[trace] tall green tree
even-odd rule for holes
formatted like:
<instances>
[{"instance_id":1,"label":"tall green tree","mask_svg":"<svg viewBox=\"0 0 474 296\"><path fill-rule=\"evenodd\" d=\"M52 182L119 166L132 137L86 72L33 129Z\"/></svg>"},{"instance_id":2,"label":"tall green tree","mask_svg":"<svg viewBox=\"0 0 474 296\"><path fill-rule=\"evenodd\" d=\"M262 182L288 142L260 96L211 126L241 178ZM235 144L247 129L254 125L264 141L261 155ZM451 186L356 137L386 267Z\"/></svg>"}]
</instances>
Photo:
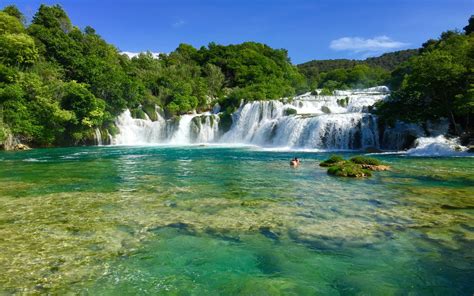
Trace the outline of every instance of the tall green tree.
<instances>
[{"instance_id":1,"label":"tall green tree","mask_svg":"<svg viewBox=\"0 0 474 296\"><path fill-rule=\"evenodd\" d=\"M441 118L446 118L450 120L452 132L457 134L461 132L459 127L469 128L472 124L469 120L474 111L474 102L472 86L474 82L474 35L468 35L455 31L448 31L443 33L438 40L430 40L424 44L419 55L412 58L398 69L392 73L392 94L388 100L379 104L377 112L387 121L392 122L397 119L413 122L423 122L427 120L437 120Z\"/></svg>"}]
</instances>

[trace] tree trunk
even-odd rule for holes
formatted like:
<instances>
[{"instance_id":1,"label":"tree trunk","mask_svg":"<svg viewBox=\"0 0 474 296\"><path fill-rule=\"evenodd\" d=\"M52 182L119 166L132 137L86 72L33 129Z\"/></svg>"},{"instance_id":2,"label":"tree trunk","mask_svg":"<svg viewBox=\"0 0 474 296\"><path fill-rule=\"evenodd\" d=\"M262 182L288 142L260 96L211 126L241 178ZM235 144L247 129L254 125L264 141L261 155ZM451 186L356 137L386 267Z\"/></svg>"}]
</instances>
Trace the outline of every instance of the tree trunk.
<instances>
[{"instance_id":1,"label":"tree trunk","mask_svg":"<svg viewBox=\"0 0 474 296\"><path fill-rule=\"evenodd\" d=\"M455 135L459 135L458 128L457 130L457 125L453 114L452 111L449 111L450 119L452 126L453 124L454 133Z\"/></svg>"}]
</instances>

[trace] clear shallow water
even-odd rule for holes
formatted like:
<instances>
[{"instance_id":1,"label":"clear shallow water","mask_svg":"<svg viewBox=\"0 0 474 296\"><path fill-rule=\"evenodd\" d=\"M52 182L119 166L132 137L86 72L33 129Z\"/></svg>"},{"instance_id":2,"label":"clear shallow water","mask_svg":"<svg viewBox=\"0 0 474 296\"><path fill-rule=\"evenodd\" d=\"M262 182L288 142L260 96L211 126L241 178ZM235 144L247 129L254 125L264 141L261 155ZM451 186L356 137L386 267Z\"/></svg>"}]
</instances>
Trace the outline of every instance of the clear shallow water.
<instances>
[{"instance_id":1,"label":"clear shallow water","mask_svg":"<svg viewBox=\"0 0 474 296\"><path fill-rule=\"evenodd\" d=\"M297 152L304 162L300 168L291 169L287 162L296 153L256 150L248 148L187 147L89 147L35 150L21 153L0 153L0 293L62 293L69 292L94 295L142 294L185 295L352 295L356 294L393 295L472 295L474 289L474 158L417 158L395 155L376 156L392 166L393 171L376 173L374 177L366 180L345 179L330 177L317 163L329 156L325 153Z\"/></svg>"}]
</instances>

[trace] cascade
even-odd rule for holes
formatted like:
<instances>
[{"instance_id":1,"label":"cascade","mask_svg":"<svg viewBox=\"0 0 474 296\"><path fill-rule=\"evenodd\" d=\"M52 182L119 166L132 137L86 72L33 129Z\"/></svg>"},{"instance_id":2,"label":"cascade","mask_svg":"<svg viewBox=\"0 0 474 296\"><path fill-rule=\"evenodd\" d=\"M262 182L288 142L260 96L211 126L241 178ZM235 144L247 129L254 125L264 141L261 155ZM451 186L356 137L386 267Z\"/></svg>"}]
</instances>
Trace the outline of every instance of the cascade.
<instances>
[{"instance_id":1,"label":"cascade","mask_svg":"<svg viewBox=\"0 0 474 296\"><path fill-rule=\"evenodd\" d=\"M95 136L95 141L98 146L102 146L103 145L101 132L99 128L96 128L94 132Z\"/></svg>"},{"instance_id":2,"label":"cascade","mask_svg":"<svg viewBox=\"0 0 474 296\"><path fill-rule=\"evenodd\" d=\"M335 91L333 95L315 95L308 93L299 96L279 100L259 101L244 103L232 115L232 126L224 134L219 127L220 107L217 103L211 112L187 114L165 120L162 110L157 107L155 111L157 120L153 121L147 116L143 119L132 118L129 109L122 113L115 122L120 132L112 138L111 143L117 145L134 145L157 144L185 145L199 143L244 144L295 149L350 150L373 148L392 150L400 150L410 146L416 138L426 136L425 131L418 125L397 122L394 127L379 129L377 117L368 111L375 103L386 98L390 92L387 87L382 86L373 88L356 90Z\"/></svg>"},{"instance_id":3,"label":"cascade","mask_svg":"<svg viewBox=\"0 0 474 296\"><path fill-rule=\"evenodd\" d=\"M468 147L461 146L458 138L449 139L441 135L434 137L422 137L418 138L415 142L415 147L408 150L407 154L415 156L458 156L469 155L466 151Z\"/></svg>"},{"instance_id":4,"label":"cascade","mask_svg":"<svg viewBox=\"0 0 474 296\"><path fill-rule=\"evenodd\" d=\"M132 118L129 109L122 113L116 120L116 125L119 129L119 133L112 139L111 143L115 145L135 145L158 144L184 145L195 143L208 143L216 140L219 132L218 126L219 116L208 112L201 114L188 114L182 115L176 118L166 120L162 115L161 109L157 108L156 113L157 121L152 121L147 115L145 119Z\"/></svg>"}]
</instances>

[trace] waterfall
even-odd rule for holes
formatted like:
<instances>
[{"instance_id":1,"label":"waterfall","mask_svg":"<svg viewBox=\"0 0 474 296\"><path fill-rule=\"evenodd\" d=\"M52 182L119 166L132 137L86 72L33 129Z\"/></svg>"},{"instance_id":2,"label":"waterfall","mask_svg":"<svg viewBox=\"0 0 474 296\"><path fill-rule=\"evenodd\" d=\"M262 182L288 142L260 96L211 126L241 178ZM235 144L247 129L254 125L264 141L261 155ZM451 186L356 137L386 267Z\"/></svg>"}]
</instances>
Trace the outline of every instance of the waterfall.
<instances>
[{"instance_id":1,"label":"waterfall","mask_svg":"<svg viewBox=\"0 0 474 296\"><path fill-rule=\"evenodd\" d=\"M164 118L160 114L160 112L156 111L157 121L152 121L147 115L145 119L136 119L132 117L130 111L127 110L119 116L116 121L116 124L120 131L112 140L112 144L131 145L139 145L151 143L160 143L165 137L165 129L166 127Z\"/></svg>"},{"instance_id":2,"label":"waterfall","mask_svg":"<svg viewBox=\"0 0 474 296\"><path fill-rule=\"evenodd\" d=\"M357 91L353 92L345 91L338 95L326 96L315 96L308 93L283 102L277 101L258 101L245 104L233 115L233 124L229 132L223 135L220 142L229 143L245 143L263 146L335 150L361 149L371 147L379 147L379 134L376 116L368 113L368 107L387 96L383 93L372 91L371 92Z\"/></svg>"},{"instance_id":3,"label":"waterfall","mask_svg":"<svg viewBox=\"0 0 474 296\"><path fill-rule=\"evenodd\" d=\"M135 145L160 144L183 145L197 143L206 143L213 142L218 138L219 132L218 124L219 122L219 115L207 113L201 114L188 114L182 115L176 118L166 120L161 114L158 108L156 112L157 121L152 121L148 116L144 119L133 118L129 110L127 110L118 117L116 121L116 125L120 132L112 139L111 143L115 145Z\"/></svg>"},{"instance_id":4,"label":"waterfall","mask_svg":"<svg viewBox=\"0 0 474 296\"><path fill-rule=\"evenodd\" d=\"M96 128L95 131L95 141L98 146L102 146L103 145L101 132L99 128Z\"/></svg>"},{"instance_id":5,"label":"waterfall","mask_svg":"<svg viewBox=\"0 0 474 296\"><path fill-rule=\"evenodd\" d=\"M415 147L408 150L407 154L415 156L468 156L467 147L460 145L458 138L448 139L443 136L444 135L440 135L436 137L422 137L418 138L415 142Z\"/></svg>"},{"instance_id":6,"label":"waterfall","mask_svg":"<svg viewBox=\"0 0 474 296\"><path fill-rule=\"evenodd\" d=\"M191 123L191 122L195 116L196 115L182 115L179 121L178 127L177 131L173 134L173 136L170 141L173 144L188 144L190 141L191 129L190 131Z\"/></svg>"},{"instance_id":7,"label":"waterfall","mask_svg":"<svg viewBox=\"0 0 474 296\"><path fill-rule=\"evenodd\" d=\"M424 136L424 132L419 126L399 123L393 128L385 128L379 131L377 117L368 111L377 102L388 97L388 87L378 87L361 90L335 91L333 95L315 95L308 93L292 98L276 100L249 102L241 105L239 109L232 114L232 124L229 130L224 133L219 129L220 107L217 103L211 112L188 114L166 120L157 106L156 113L157 120L153 121L149 118L141 119L132 118L128 109L117 118L116 125L120 132L112 139L111 144L124 145L161 144L184 145L198 143L249 144L267 147L279 147L296 149L347 150L356 150L368 148L395 149L404 149L418 137Z\"/></svg>"}]
</instances>

